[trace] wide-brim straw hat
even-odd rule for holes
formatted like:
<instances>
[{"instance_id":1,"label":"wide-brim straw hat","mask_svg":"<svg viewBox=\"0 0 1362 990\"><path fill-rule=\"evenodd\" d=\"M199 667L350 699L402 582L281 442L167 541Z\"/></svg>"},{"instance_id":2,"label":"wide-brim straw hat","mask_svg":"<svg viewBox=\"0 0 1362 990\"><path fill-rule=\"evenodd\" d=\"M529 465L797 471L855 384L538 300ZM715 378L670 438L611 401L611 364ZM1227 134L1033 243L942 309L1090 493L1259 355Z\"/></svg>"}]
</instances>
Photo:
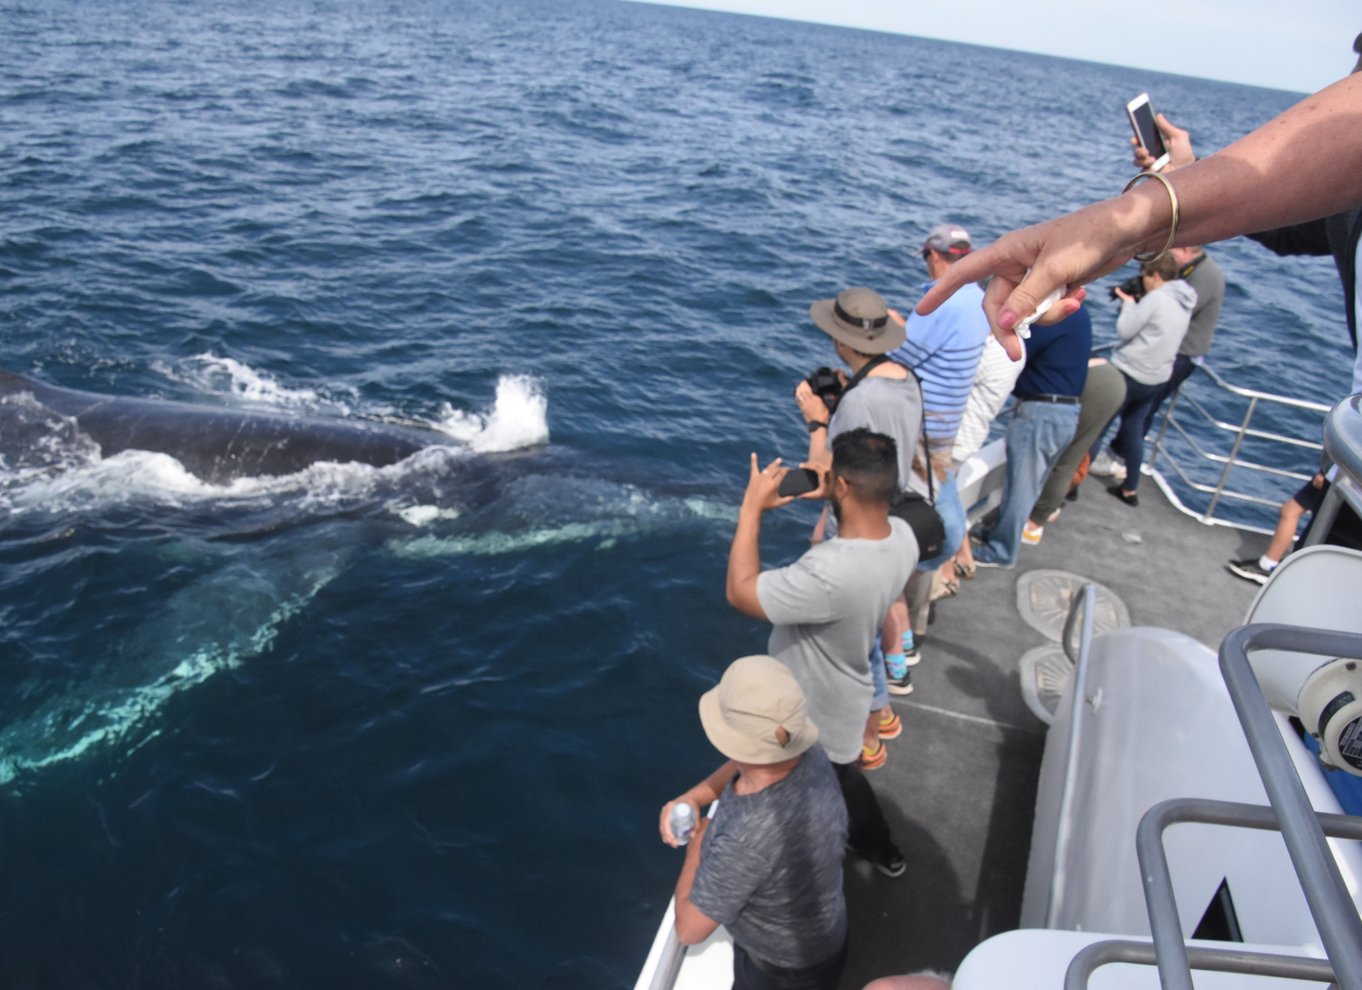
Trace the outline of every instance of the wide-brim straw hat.
<instances>
[{"instance_id":1,"label":"wide-brim straw hat","mask_svg":"<svg viewBox=\"0 0 1362 990\"><path fill-rule=\"evenodd\" d=\"M817 300L810 307L810 315L814 323L824 332L836 340L863 354L884 354L904 344L906 335L904 326L889 316L884 298L869 288L855 287L844 290L834 299Z\"/></svg>"},{"instance_id":2,"label":"wide-brim straw hat","mask_svg":"<svg viewBox=\"0 0 1362 990\"><path fill-rule=\"evenodd\" d=\"M742 763L772 764L791 759L806 752L818 739L818 730L809 717L803 692L794 676L786 666L771 656L755 655L738 659L728 667L717 686L704 694L699 701L700 719L708 739L724 756ZM782 727L788 734L788 741L782 746L777 731Z\"/></svg>"}]
</instances>

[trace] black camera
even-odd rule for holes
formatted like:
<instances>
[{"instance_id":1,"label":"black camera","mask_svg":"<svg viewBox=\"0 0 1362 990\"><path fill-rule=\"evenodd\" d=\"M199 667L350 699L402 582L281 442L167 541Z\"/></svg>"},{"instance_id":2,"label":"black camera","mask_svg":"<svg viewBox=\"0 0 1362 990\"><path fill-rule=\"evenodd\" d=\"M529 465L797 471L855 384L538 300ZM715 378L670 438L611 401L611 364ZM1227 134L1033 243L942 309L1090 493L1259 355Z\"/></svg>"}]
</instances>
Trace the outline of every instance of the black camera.
<instances>
[{"instance_id":1,"label":"black camera","mask_svg":"<svg viewBox=\"0 0 1362 990\"><path fill-rule=\"evenodd\" d=\"M827 367L819 367L806 380L813 392L823 400L830 414L834 412L844 390L844 386L841 378L837 372Z\"/></svg>"},{"instance_id":2,"label":"black camera","mask_svg":"<svg viewBox=\"0 0 1362 990\"><path fill-rule=\"evenodd\" d=\"M1145 291L1142 276L1136 275L1122 282L1119 286L1109 289L1110 299L1119 300L1117 293L1118 288L1138 301L1145 295Z\"/></svg>"}]
</instances>

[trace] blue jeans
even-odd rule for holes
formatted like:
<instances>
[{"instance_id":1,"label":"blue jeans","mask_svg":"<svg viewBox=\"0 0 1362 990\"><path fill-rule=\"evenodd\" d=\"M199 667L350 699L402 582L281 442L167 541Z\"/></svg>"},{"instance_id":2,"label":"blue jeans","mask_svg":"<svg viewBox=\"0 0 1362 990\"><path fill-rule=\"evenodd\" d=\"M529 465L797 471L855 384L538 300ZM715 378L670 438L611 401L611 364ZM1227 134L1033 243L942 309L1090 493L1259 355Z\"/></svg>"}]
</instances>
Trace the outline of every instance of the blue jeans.
<instances>
[{"instance_id":1,"label":"blue jeans","mask_svg":"<svg viewBox=\"0 0 1362 990\"><path fill-rule=\"evenodd\" d=\"M934 484L934 504L942 520L945 536L942 553L927 560L920 560L916 568L925 571L933 571L952 558L964 539L966 531L966 512L959 494L955 472L952 471L945 480Z\"/></svg>"},{"instance_id":2,"label":"blue jeans","mask_svg":"<svg viewBox=\"0 0 1362 990\"><path fill-rule=\"evenodd\" d=\"M1074 436L1079 416L1079 405L1032 401L1020 401L1006 430L1006 484L998 519L982 547L975 551L975 558L1005 566L1015 563L1023 528L1051 470Z\"/></svg>"},{"instance_id":3,"label":"blue jeans","mask_svg":"<svg viewBox=\"0 0 1362 990\"><path fill-rule=\"evenodd\" d=\"M1197 365L1191 357L1180 354L1175 357L1172 375L1169 380L1158 387L1158 391L1149 410L1144 426L1144 434L1152 432L1153 421L1164 401L1169 398L1196 369Z\"/></svg>"}]
</instances>

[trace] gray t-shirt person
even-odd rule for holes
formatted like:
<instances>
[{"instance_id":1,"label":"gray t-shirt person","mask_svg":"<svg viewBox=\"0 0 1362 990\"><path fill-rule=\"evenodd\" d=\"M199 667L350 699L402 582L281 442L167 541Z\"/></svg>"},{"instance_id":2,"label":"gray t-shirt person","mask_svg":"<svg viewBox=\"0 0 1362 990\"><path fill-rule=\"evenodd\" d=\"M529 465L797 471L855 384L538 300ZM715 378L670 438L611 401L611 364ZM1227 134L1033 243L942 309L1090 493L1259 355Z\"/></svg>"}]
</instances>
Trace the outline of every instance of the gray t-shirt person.
<instances>
[{"instance_id":1,"label":"gray t-shirt person","mask_svg":"<svg viewBox=\"0 0 1362 990\"><path fill-rule=\"evenodd\" d=\"M1197 299L1192 311L1188 329L1178 350L1178 354L1193 357L1200 357L1209 354L1224 299L1226 282L1223 272L1211 257L1203 252L1193 271L1185 277L1185 281L1195 290Z\"/></svg>"},{"instance_id":2,"label":"gray t-shirt person","mask_svg":"<svg viewBox=\"0 0 1362 990\"><path fill-rule=\"evenodd\" d=\"M731 782L722 792L715 817L704 835L700 863L690 895L692 903L709 917L728 927L736 943L755 958L784 968L804 968L828 960L844 945L847 929L842 867L847 831L847 813L841 790L825 752L815 743L787 777L751 795L736 795Z\"/></svg>"},{"instance_id":3,"label":"gray t-shirt person","mask_svg":"<svg viewBox=\"0 0 1362 990\"><path fill-rule=\"evenodd\" d=\"M757 599L773 627L767 651L791 669L804 692L810 716L819 730L821 743L833 763L853 763L859 756L873 690L869 660L875 634L894 598L902 592L918 560L918 546L910 527L900 519L890 517L891 535L881 540L833 538L813 547L790 566L761 572L757 582Z\"/></svg>"},{"instance_id":4,"label":"gray t-shirt person","mask_svg":"<svg viewBox=\"0 0 1362 990\"><path fill-rule=\"evenodd\" d=\"M921 388L912 376L902 380L869 375L844 394L830 420L827 441L829 448L839 434L863 427L894 439L897 450L898 482L900 490L911 489L926 494L925 479L916 477L912 471L913 455L923 438L923 400Z\"/></svg>"}]
</instances>

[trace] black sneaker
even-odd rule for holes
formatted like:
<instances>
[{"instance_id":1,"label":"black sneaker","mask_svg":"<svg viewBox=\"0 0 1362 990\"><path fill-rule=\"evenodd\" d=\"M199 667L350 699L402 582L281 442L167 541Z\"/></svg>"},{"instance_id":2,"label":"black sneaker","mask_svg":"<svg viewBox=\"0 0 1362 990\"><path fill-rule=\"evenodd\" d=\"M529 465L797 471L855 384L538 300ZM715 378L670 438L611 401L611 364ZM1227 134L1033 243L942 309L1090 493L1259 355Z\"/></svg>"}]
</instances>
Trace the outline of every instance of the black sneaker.
<instances>
[{"instance_id":1,"label":"black sneaker","mask_svg":"<svg viewBox=\"0 0 1362 990\"><path fill-rule=\"evenodd\" d=\"M1230 572L1242 578L1262 585L1266 583L1272 571L1264 569L1256 558L1233 561L1230 561L1226 566Z\"/></svg>"},{"instance_id":2,"label":"black sneaker","mask_svg":"<svg viewBox=\"0 0 1362 990\"><path fill-rule=\"evenodd\" d=\"M874 861L873 866L880 873L886 877L893 879L903 876L906 872L906 863L904 858L896 852L883 862Z\"/></svg>"},{"instance_id":3,"label":"black sneaker","mask_svg":"<svg viewBox=\"0 0 1362 990\"><path fill-rule=\"evenodd\" d=\"M892 670L886 670L888 692L892 695L901 696L911 694L914 690L911 680L911 670L905 667L901 675L896 677Z\"/></svg>"}]
</instances>

